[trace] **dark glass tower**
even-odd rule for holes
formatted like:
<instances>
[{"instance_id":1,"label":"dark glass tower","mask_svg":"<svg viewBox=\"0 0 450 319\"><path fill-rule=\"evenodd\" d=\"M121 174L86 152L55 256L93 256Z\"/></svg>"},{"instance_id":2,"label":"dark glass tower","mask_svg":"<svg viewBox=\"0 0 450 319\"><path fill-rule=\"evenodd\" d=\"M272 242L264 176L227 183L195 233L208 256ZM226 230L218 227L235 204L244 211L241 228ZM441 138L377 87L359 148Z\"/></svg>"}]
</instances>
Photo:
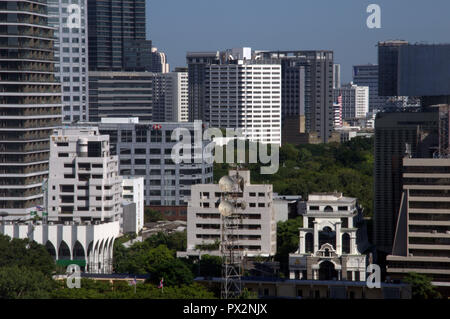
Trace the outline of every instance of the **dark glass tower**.
<instances>
[{"instance_id":1,"label":"dark glass tower","mask_svg":"<svg viewBox=\"0 0 450 319\"><path fill-rule=\"evenodd\" d=\"M119 0L88 0L88 22L89 70L94 71L121 71L125 69L125 56L134 51L129 47L146 40L145 4L145 0L131 0L127 1ZM136 50L142 50L141 44Z\"/></svg>"},{"instance_id":2,"label":"dark glass tower","mask_svg":"<svg viewBox=\"0 0 450 319\"><path fill-rule=\"evenodd\" d=\"M53 29L48 26L47 4L45 0L23 1L0 1L0 187L0 210L8 213L10 218L26 217L38 205L43 205L42 183L48 176L49 144L49 137L53 130L61 124L61 85L55 81L54 70L53 37Z\"/></svg>"}]
</instances>

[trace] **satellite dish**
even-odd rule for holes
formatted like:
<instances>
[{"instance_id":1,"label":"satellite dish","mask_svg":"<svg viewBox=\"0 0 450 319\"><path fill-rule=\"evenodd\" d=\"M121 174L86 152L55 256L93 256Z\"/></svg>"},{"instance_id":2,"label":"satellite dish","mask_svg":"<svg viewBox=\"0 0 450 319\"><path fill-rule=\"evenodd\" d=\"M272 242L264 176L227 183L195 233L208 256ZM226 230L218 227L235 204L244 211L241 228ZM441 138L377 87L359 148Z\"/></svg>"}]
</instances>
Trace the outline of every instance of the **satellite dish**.
<instances>
[{"instance_id":1,"label":"satellite dish","mask_svg":"<svg viewBox=\"0 0 450 319\"><path fill-rule=\"evenodd\" d=\"M239 204L241 205L241 209L244 210L247 208L247 203L243 201Z\"/></svg>"},{"instance_id":2,"label":"satellite dish","mask_svg":"<svg viewBox=\"0 0 450 319\"><path fill-rule=\"evenodd\" d=\"M222 201L219 206L218 209L221 215L225 217L228 217L232 215L234 210L234 208L232 204L228 201Z\"/></svg>"},{"instance_id":3,"label":"satellite dish","mask_svg":"<svg viewBox=\"0 0 450 319\"><path fill-rule=\"evenodd\" d=\"M223 176L219 181L219 187L222 192L232 192L235 185L235 183L232 178L227 175L225 176Z\"/></svg>"},{"instance_id":4,"label":"satellite dish","mask_svg":"<svg viewBox=\"0 0 450 319\"><path fill-rule=\"evenodd\" d=\"M244 178L240 175L237 174L233 176L233 177L235 181L239 186L240 190L243 191L244 189Z\"/></svg>"}]
</instances>

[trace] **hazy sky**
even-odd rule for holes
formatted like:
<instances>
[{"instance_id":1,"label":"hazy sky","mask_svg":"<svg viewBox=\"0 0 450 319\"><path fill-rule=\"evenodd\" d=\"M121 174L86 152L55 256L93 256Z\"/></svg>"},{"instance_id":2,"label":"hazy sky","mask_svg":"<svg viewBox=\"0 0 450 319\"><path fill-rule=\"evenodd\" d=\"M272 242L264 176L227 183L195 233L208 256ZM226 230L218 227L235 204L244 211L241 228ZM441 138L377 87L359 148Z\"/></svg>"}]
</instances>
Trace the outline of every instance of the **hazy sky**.
<instances>
[{"instance_id":1,"label":"hazy sky","mask_svg":"<svg viewBox=\"0 0 450 319\"><path fill-rule=\"evenodd\" d=\"M335 63L341 63L342 82L351 81L352 64L377 63L376 43L381 40L402 39L412 42L448 43L450 35L450 0L269 0L147 0L147 38L151 39L156 47L167 54L171 69L177 66L185 66L186 51L213 50L247 46L262 50L329 49L334 51ZM365 21L369 15L365 10L371 2L381 6L381 29L368 29Z\"/></svg>"}]
</instances>

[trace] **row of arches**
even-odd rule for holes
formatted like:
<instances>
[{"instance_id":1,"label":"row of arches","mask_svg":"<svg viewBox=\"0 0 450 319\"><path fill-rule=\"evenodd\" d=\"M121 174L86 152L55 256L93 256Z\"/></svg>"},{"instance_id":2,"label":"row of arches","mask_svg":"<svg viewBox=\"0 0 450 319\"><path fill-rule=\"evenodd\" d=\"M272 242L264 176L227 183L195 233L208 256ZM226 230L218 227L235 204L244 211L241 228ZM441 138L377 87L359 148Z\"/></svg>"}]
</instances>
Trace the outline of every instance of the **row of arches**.
<instances>
[{"instance_id":1,"label":"row of arches","mask_svg":"<svg viewBox=\"0 0 450 319\"><path fill-rule=\"evenodd\" d=\"M321 231L319 233L319 247L321 247L325 244L330 244L336 250L336 236L335 232L331 231L332 228L326 227ZM344 233L341 238L342 248L342 254L350 254L351 250L351 239L349 233ZM313 233L309 232L305 234L305 253L314 253L314 237Z\"/></svg>"},{"instance_id":2,"label":"row of arches","mask_svg":"<svg viewBox=\"0 0 450 319\"><path fill-rule=\"evenodd\" d=\"M81 270L90 273L112 273L112 268L113 246L115 238L108 238L110 239L99 240L94 243L94 241L90 242L86 251L81 243L77 240L71 249L63 239L59 244L58 250L56 249L52 242L48 240L45 245L46 249L55 261L85 261L85 266L81 266Z\"/></svg>"}]
</instances>

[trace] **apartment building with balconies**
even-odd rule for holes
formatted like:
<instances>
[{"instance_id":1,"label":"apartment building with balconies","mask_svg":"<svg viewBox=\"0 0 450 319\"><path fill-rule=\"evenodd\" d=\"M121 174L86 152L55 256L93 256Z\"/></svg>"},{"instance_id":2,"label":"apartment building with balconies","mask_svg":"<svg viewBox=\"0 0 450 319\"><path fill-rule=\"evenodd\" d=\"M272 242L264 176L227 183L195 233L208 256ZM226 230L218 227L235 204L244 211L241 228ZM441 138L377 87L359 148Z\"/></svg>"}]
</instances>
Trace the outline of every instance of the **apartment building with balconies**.
<instances>
[{"instance_id":1,"label":"apartment building with balconies","mask_svg":"<svg viewBox=\"0 0 450 319\"><path fill-rule=\"evenodd\" d=\"M98 223L118 221L122 214L122 178L118 175L119 169L117 156L110 155L109 136L100 134L98 128L90 127L64 128L55 130L50 143L50 169L48 185L48 220L56 222L82 222Z\"/></svg>"},{"instance_id":2,"label":"apartment building with balconies","mask_svg":"<svg viewBox=\"0 0 450 319\"><path fill-rule=\"evenodd\" d=\"M54 129L61 124L61 88L55 77L53 48L54 40L54 29L49 26L48 17L47 2L42 0L32 1L2 1L0 3L0 209L9 215L4 219L27 219L36 206L43 204L43 181L48 177L49 143L49 137Z\"/></svg>"}]
</instances>

